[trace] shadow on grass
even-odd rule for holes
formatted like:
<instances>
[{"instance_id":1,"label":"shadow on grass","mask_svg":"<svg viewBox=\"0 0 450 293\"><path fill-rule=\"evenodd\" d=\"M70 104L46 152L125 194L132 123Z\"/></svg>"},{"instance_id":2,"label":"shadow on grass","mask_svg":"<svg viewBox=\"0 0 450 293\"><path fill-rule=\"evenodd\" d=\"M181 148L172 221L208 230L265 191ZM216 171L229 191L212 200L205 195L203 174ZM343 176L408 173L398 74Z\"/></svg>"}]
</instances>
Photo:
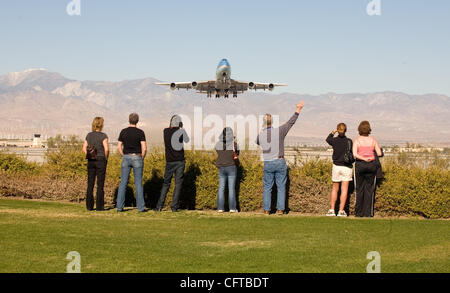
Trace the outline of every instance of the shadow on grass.
<instances>
[{"instance_id":1,"label":"shadow on grass","mask_svg":"<svg viewBox=\"0 0 450 293\"><path fill-rule=\"evenodd\" d=\"M196 204L196 196L197 190L196 183L197 177L201 175L200 168L195 164L191 164L185 171L184 177L180 199L180 209L195 210Z\"/></svg>"},{"instance_id":2,"label":"shadow on grass","mask_svg":"<svg viewBox=\"0 0 450 293\"><path fill-rule=\"evenodd\" d=\"M136 207L136 201L133 189L129 186L126 187L125 200L125 206L123 207ZM119 187L116 187L114 194L113 203L114 207L118 206L117 205L117 199Z\"/></svg>"},{"instance_id":3,"label":"shadow on grass","mask_svg":"<svg viewBox=\"0 0 450 293\"><path fill-rule=\"evenodd\" d=\"M151 209L156 208L159 199L160 193L161 190L164 182L164 178L155 170L153 170L151 178L144 183L144 194L145 198L146 206Z\"/></svg>"}]
</instances>

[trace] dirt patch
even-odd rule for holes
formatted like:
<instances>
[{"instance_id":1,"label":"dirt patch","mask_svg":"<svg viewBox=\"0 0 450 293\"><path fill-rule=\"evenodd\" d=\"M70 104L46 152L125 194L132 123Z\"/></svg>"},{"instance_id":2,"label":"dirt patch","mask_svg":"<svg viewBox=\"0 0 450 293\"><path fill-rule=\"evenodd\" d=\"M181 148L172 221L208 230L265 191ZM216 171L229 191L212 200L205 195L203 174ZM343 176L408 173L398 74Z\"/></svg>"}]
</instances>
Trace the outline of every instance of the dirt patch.
<instances>
[{"instance_id":1,"label":"dirt patch","mask_svg":"<svg viewBox=\"0 0 450 293\"><path fill-rule=\"evenodd\" d=\"M271 241L252 240L248 241L238 241L230 240L228 241L224 241L204 242L200 243L202 247L203 246L209 247L230 248L264 248L269 247L272 245Z\"/></svg>"},{"instance_id":2,"label":"dirt patch","mask_svg":"<svg viewBox=\"0 0 450 293\"><path fill-rule=\"evenodd\" d=\"M2 209L4 208L0 209L0 213L14 214L17 215L35 217L57 218L87 218L90 216L88 215L82 215L73 213L69 213L51 212L47 210L34 210L28 209L30 210L20 209Z\"/></svg>"},{"instance_id":3,"label":"dirt patch","mask_svg":"<svg viewBox=\"0 0 450 293\"><path fill-rule=\"evenodd\" d=\"M436 245L427 245L417 249L413 249L406 252L397 252L385 255L385 257L399 260L404 261L418 262L426 260L441 259L450 259L450 241L445 243Z\"/></svg>"}]
</instances>

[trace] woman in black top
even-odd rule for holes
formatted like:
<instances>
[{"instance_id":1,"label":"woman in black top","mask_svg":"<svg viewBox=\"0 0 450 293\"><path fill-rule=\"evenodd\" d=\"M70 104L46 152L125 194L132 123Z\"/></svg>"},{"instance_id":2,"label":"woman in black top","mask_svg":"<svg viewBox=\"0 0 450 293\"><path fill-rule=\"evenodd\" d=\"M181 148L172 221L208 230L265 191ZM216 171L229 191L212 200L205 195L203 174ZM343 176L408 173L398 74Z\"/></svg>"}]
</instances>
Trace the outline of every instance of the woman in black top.
<instances>
[{"instance_id":1,"label":"woman in black top","mask_svg":"<svg viewBox=\"0 0 450 293\"><path fill-rule=\"evenodd\" d=\"M328 144L333 147L333 165L332 176L333 186L331 196L331 207L326 216L336 216L335 211L335 205L337 200L339 189L341 189L340 204L338 215L340 217L348 217L344 210L347 199L348 189L350 181L352 181L353 171L353 164L345 162L344 157L346 153L351 153L352 149L352 141L345 136L347 129L345 123L341 123L337 125L337 129L330 133L326 140ZM336 133L340 134L337 137L333 137Z\"/></svg>"},{"instance_id":2,"label":"woman in black top","mask_svg":"<svg viewBox=\"0 0 450 293\"><path fill-rule=\"evenodd\" d=\"M215 147L218 157L216 161L216 165L219 169L219 186L217 202L217 206L218 212L223 212L225 203L225 187L228 181L228 186L229 196L228 194L229 209L231 213L237 212L236 193L235 187L237 176L237 171L236 160L239 153L239 149L237 144L234 140L233 130L227 126L223 131Z\"/></svg>"},{"instance_id":3,"label":"woman in black top","mask_svg":"<svg viewBox=\"0 0 450 293\"><path fill-rule=\"evenodd\" d=\"M88 152L88 146L90 149L95 146L96 154L96 158L88 159L87 167L88 173L88 180L86 198L86 206L87 210L94 210L94 204L93 191L96 177L97 179L96 211L104 211L104 185L106 173L107 160L109 155L108 138L106 134L102 132L104 121L103 117L95 117L92 123L92 131L87 135L83 145L83 151L86 155Z\"/></svg>"}]
</instances>

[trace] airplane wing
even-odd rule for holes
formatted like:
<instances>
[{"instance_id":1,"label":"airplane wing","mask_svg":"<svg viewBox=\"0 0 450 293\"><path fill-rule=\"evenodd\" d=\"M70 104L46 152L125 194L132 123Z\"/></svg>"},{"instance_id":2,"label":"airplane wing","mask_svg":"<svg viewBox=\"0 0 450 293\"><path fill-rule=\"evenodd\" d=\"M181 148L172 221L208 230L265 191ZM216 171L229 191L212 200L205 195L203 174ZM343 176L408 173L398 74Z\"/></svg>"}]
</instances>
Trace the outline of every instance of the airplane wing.
<instances>
[{"instance_id":1,"label":"airplane wing","mask_svg":"<svg viewBox=\"0 0 450 293\"><path fill-rule=\"evenodd\" d=\"M180 89L185 89L189 90L190 89L194 89L200 91L208 91L208 89L213 88L214 88L215 82L216 81L200 81L198 82L183 82L163 83L155 83L158 85L169 86L171 90Z\"/></svg>"},{"instance_id":2,"label":"airplane wing","mask_svg":"<svg viewBox=\"0 0 450 293\"><path fill-rule=\"evenodd\" d=\"M287 84L275 83L268 83L250 82L242 81L232 80L232 84L240 91L253 90L271 90L271 91L276 87L283 86L287 86Z\"/></svg>"},{"instance_id":3,"label":"airplane wing","mask_svg":"<svg viewBox=\"0 0 450 293\"><path fill-rule=\"evenodd\" d=\"M287 86L287 84L273 83L263 83L240 81L230 79L226 87L219 87L221 94L227 96L228 90L234 96L238 93L243 93L249 90L268 90L273 91L275 87L282 86ZM216 80L208 80L210 81L188 82L183 82L161 83L155 83L158 85L169 86L170 90L183 89L189 90L191 89L195 90L199 93L205 93L209 95L209 96L216 91Z\"/></svg>"}]
</instances>

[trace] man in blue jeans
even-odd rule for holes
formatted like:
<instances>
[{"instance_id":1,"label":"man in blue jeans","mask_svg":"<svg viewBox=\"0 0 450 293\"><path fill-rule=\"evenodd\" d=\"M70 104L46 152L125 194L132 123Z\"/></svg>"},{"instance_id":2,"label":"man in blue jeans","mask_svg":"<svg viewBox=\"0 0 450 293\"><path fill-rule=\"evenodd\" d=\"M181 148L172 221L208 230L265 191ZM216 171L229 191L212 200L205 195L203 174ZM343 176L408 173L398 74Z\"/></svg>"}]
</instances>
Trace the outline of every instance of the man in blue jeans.
<instances>
[{"instance_id":1,"label":"man in blue jeans","mask_svg":"<svg viewBox=\"0 0 450 293\"><path fill-rule=\"evenodd\" d=\"M164 129L163 133L164 137L166 166L165 170L163 187L162 187L159 200L154 211L161 211L164 206L167 194L169 190L173 176L175 175L175 187L171 207L172 212L176 212L180 211L180 206L179 202L184 178L185 165L185 157L183 144L189 142L189 137L183 127L183 124L180 116L174 115L171 119L169 128Z\"/></svg>"},{"instance_id":2,"label":"man in blue jeans","mask_svg":"<svg viewBox=\"0 0 450 293\"><path fill-rule=\"evenodd\" d=\"M145 205L143 187L142 181L143 177L143 163L146 153L146 141L145 134L142 130L137 128L137 124L139 120L138 114L133 113L129 115L129 127L122 130L119 136L117 149L122 156L121 173L121 180L118 192L117 201L117 205L116 205L118 212L122 212L124 207L126 189L131 169L133 170L135 180L136 198L137 207L139 212L145 212Z\"/></svg>"},{"instance_id":3,"label":"man in blue jeans","mask_svg":"<svg viewBox=\"0 0 450 293\"><path fill-rule=\"evenodd\" d=\"M277 128L272 127L272 117L270 114L266 114L264 118L264 128L260 134L258 135L256 143L261 146L263 152L262 156L264 163L263 192L263 206L265 215L269 215L271 210L271 198L272 188L275 180L277 187L277 214L282 215L285 210L286 193L287 171L287 165L284 156L284 141L287 134L292 127L296 122L301 111L304 106L304 102L302 101L296 105L297 109L293 116L289 120L289 121Z\"/></svg>"}]
</instances>

